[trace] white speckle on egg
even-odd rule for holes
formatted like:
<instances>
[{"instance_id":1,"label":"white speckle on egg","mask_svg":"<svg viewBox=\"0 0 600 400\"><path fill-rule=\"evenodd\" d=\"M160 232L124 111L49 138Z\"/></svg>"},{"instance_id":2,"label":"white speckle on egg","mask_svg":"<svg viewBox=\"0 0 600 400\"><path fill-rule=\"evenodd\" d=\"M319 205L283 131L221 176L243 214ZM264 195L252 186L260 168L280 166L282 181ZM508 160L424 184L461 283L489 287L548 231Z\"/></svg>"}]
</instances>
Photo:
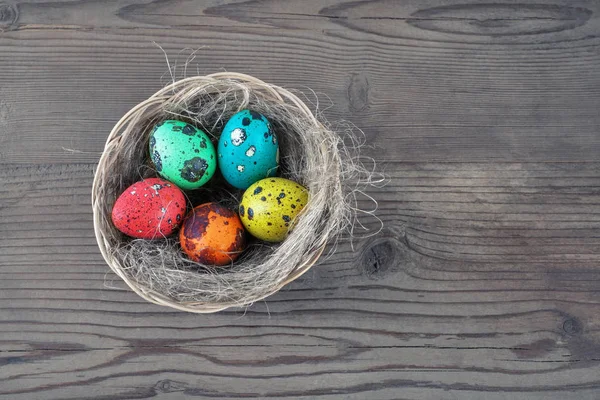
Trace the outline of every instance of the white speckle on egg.
<instances>
[{"instance_id":1,"label":"white speckle on egg","mask_svg":"<svg viewBox=\"0 0 600 400\"><path fill-rule=\"evenodd\" d=\"M254 146L250 146L246 153L245 153L247 157L253 157L256 151L256 147Z\"/></svg>"},{"instance_id":2,"label":"white speckle on egg","mask_svg":"<svg viewBox=\"0 0 600 400\"><path fill-rule=\"evenodd\" d=\"M237 169L239 172L243 172L245 168L244 165L239 165L238 164Z\"/></svg>"},{"instance_id":3,"label":"white speckle on egg","mask_svg":"<svg viewBox=\"0 0 600 400\"><path fill-rule=\"evenodd\" d=\"M230 133L231 143L235 146L240 146L246 139L247 138L245 130L241 128L236 128Z\"/></svg>"}]
</instances>

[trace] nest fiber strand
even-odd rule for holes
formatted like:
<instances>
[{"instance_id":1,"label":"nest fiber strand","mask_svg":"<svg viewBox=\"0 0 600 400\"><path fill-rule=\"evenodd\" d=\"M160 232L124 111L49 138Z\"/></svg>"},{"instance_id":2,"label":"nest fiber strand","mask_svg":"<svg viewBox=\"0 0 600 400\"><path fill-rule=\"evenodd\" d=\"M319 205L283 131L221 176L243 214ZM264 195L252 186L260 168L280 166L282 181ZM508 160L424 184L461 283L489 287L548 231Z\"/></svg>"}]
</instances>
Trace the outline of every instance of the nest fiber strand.
<instances>
[{"instance_id":1,"label":"nest fiber strand","mask_svg":"<svg viewBox=\"0 0 600 400\"><path fill-rule=\"evenodd\" d=\"M191 312L213 312L234 306L245 306L272 294L307 271L318 259L327 243L351 223L354 211L345 184L348 178L364 172L340 136L323 125L297 96L289 91L246 75L234 73L218 73L212 75L192 77L172 83L129 111L111 131L97 169L92 192L95 232L101 252L110 267L137 293L148 301ZM138 180L157 175L148 160L148 139L152 126L165 119L181 119L200 127L215 140L230 116L243 109L251 109L266 115L278 136L282 156L279 175L298 182L309 189L310 198L285 242L274 245L257 242L251 245L237 262L226 268L214 268L191 261L183 255L175 238L152 241L125 238L113 225L110 218L113 203L124 189ZM211 200L236 206L243 192L227 190L223 182L213 178L207 186L187 193L194 206Z\"/></svg>"}]
</instances>

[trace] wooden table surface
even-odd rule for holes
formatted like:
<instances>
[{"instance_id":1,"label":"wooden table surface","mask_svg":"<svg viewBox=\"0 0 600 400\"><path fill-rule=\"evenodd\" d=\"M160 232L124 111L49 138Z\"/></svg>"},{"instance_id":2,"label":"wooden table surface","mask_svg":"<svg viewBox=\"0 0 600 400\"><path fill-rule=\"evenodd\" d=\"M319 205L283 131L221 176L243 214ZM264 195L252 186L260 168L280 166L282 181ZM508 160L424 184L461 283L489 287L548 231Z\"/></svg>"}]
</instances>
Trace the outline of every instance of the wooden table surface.
<instances>
[{"instance_id":1,"label":"wooden table surface","mask_svg":"<svg viewBox=\"0 0 600 400\"><path fill-rule=\"evenodd\" d=\"M16 2L1 0L0 9L0 399L12 399L265 398L286 399L600 399L600 1L541 0L500 2L463 0L379 1L310 0L306 1L77 0ZM375 157L390 179L386 187L367 192L378 201L384 228L376 237L356 240L354 251L344 239L334 255L277 294L247 309L197 316L146 303L125 287L104 263L94 239L90 193L95 166L111 127L125 112L171 80L161 45L166 52L175 76L238 71L311 94L313 88L329 121L350 120L364 131L370 148L364 153ZM193 50L197 57L183 68Z\"/></svg>"}]
</instances>

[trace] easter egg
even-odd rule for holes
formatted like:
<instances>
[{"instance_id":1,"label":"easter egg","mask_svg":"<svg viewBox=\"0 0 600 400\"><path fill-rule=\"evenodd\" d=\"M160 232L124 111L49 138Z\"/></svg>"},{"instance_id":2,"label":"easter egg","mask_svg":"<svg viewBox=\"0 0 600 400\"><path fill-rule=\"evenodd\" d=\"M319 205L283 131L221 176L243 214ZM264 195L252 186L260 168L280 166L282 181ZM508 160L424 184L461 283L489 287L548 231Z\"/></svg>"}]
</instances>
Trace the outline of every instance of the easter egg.
<instances>
[{"instance_id":1,"label":"easter egg","mask_svg":"<svg viewBox=\"0 0 600 400\"><path fill-rule=\"evenodd\" d=\"M217 162L215 149L208 136L202 131L192 125L181 121L167 120L157 124L152 131L149 142L150 156L158 174L162 177L172 182L182 189L196 189L207 183L213 175L216 169Z\"/></svg>"},{"instance_id":2,"label":"easter egg","mask_svg":"<svg viewBox=\"0 0 600 400\"><path fill-rule=\"evenodd\" d=\"M158 178L150 178L135 183L127 188L119 197L114 204L111 215L113 223L118 230L127 235L136 238L149 239L160 238L172 234L178 227L184 218L186 210L186 200L182 191L173 184Z\"/></svg>"},{"instance_id":3,"label":"easter egg","mask_svg":"<svg viewBox=\"0 0 600 400\"><path fill-rule=\"evenodd\" d=\"M260 239L271 242L278 242L283 241L294 224L295 218L306 204L308 200L308 190L296 182L282 178L265 178L251 185L244 193L239 208L239 213L244 226L250 234Z\"/></svg>"},{"instance_id":4,"label":"easter egg","mask_svg":"<svg viewBox=\"0 0 600 400\"><path fill-rule=\"evenodd\" d=\"M243 110L233 115L226 124L220 137L218 145L219 167L223 176L228 183L239 189L245 189L258 180L276 175L279 162L279 148L277 138L269 122L262 114L249 110Z\"/></svg>"},{"instance_id":5,"label":"easter egg","mask_svg":"<svg viewBox=\"0 0 600 400\"><path fill-rule=\"evenodd\" d=\"M233 211L215 202L200 205L194 208L186 218L180 231L180 242L182 249L191 260L208 265L226 265L231 263L239 257L245 246L245 231L238 215Z\"/></svg>"}]
</instances>

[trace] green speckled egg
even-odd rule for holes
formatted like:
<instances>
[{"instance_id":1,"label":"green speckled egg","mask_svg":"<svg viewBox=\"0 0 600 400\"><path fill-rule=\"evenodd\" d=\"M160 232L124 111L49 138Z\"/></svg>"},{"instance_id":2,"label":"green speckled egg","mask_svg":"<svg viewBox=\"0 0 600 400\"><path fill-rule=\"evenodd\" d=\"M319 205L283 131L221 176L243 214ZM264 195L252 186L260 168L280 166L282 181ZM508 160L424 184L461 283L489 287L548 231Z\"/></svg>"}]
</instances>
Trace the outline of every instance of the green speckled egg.
<instances>
[{"instance_id":1,"label":"green speckled egg","mask_svg":"<svg viewBox=\"0 0 600 400\"><path fill-rule=\"evenodd\" d=\"M215 149L208 136L202 131L194 126L182 121L172 120L167 120L157 124L151 134L149 144L151 159L159 175L183 189L196 189L208 182L216 170L217 162Z\"/></svg>"},{"instance_id":2,"label":"green speckled egg","mask_svg":"<svg viewBox=\"0 0 600 400\"><path fill-rule=\"evenodd\" d=\"M283 241L294 224L297 216L308 201L308 189L295 182L287 179L274 177L263 179L251 185L244 193L239 208L239 214L242 222L247 231L256 238L271 242L279 242Z\"/></svg>"}]
</instances>

